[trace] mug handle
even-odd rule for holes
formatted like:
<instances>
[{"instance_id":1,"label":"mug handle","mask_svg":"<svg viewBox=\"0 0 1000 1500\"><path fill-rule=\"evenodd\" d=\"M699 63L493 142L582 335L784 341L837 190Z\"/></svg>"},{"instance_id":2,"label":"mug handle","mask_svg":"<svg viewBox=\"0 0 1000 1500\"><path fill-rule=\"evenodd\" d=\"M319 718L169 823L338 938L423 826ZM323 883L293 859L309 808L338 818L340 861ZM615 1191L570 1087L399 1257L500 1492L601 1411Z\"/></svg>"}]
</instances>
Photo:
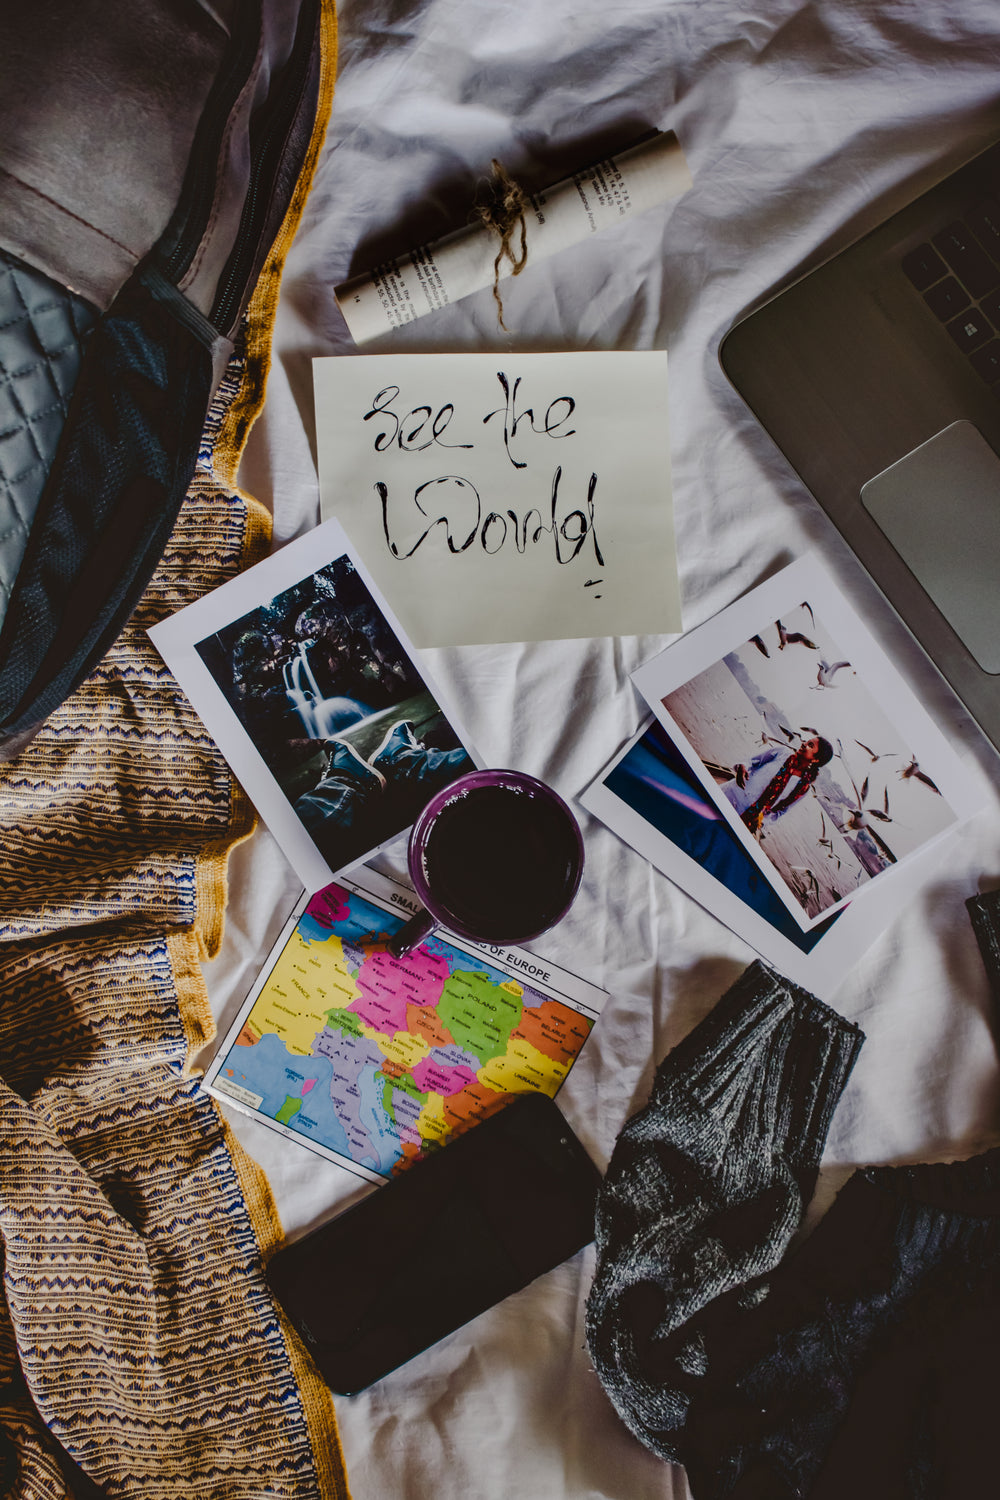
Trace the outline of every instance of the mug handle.
<instances>
[{"instance_id":1,"label":"mug handle","mask_svg":"<svg viewBox=\"0 0 1000 1500\"><path fill-rule=\"evenodd\" d=\"M388 942L387 951L394 957L399 958L414 948L432 932L438 923L429 911L421 909L405 922L399 930Z\"/></svg>"}]
</instances>

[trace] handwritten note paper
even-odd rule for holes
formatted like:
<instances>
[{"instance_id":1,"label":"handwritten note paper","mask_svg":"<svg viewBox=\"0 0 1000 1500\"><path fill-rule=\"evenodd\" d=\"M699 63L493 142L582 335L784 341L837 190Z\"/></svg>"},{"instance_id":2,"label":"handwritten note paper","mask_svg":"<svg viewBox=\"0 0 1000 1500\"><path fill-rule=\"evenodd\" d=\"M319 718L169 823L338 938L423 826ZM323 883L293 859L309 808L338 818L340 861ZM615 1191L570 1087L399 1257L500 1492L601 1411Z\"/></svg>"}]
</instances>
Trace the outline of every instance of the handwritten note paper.
<instances>
[{"instance_id":1,"label":"handwritten note paper","mask_svg":"<svg viewBox=\"0 0 1000 1500\"><path fill-rule=\"evenodd\" d=\"M565 354L358 355L314 360L319 470L323 517L338 517L416 645L425 646L675 632L681 629L670 483L665 352L589 352Z\"/></svg>"}]
</instances>

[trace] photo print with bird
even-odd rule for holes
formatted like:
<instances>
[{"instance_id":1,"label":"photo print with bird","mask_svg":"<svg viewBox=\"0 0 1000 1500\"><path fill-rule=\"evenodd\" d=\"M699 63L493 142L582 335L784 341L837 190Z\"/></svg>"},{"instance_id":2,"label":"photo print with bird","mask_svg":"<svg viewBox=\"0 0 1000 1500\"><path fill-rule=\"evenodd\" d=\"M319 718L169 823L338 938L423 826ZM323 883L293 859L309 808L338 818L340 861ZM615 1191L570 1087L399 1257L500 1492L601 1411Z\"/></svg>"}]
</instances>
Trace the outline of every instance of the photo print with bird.
<instances>
[{"instance_id":1,"label":"photo print with bird","mask_svg":"<svg viewBox=\"0 0 1000 1500\"><path fill-rule=\"evenodd\" d=\"M896 715L866 680L866 662L841 646L812 603L805 599L660 700L747 832L763 852L806 916L812 920L843 904L870 882L954 823L955 812L932 778L920 768L915 749L896 726Z\"/></svg>"}]
</instances>

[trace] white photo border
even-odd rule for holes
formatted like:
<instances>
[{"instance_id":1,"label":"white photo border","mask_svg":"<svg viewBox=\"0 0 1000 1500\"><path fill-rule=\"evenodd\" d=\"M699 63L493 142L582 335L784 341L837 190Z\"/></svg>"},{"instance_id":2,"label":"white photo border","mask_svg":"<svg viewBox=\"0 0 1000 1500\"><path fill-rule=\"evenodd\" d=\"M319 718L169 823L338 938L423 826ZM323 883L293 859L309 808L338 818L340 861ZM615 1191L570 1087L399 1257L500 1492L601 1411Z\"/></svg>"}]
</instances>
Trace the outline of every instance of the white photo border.
<instances>
[{"instance_id":1,"label":"white photo border","mask_svg":"<svg viewBox=\"0 0 1000 1500\"><path fill-rule=\"evenodd\" d=\"M415 648L338 521L334 518L293 540L267 558L149 629L149 636L211 734L262 819L288 859L307 891L313 894L338 876L309 835L268 765L197 650L197 644L343 557L349 560L475 767L481 768L484 762L467 738L450 703L416 655ZM376 852L375 848L353 853L342 869L354 865ZM376 847L383 847L404 832L401 828Z\"/></svg>"},{"instance_id":2,"label":"white photo border","mask_svg":"<svg viewBox=\"0 0 1000 1500\"><path fill-rule=\"evenodd\" d=\"M829 931L820 935L808 952L797 946L714 874L708 871L606 784L610 776L656 721L648 718L576 800L625 843L780 972L824 1000L829 1000L861 957L926 883L927 875L918 858L904 868L894 882L874 893L867 902L854 902L835 916Z\"/></svg>"},{"instance_id":3,"label":"white photo border","mask_svg":"<svg viewBox=\"0 0 1000 1500\"><path fill-rule=\"evenodd\" d=\"M801 929L807 932L850 904L870 899L871 892L887 880L896 880L905 866L983 806L982 792L964 764L867 628L832 576L813 552L795 561L677 641L631 675L633 683L675 743L703 787ZM712 666L799 605L806 599L852 660L864 663L862 682L912 747L922 768L934 779L953 815L950 823L898 863L810 919L745 825L662 700Z\"/></svg>"}]
</instances>

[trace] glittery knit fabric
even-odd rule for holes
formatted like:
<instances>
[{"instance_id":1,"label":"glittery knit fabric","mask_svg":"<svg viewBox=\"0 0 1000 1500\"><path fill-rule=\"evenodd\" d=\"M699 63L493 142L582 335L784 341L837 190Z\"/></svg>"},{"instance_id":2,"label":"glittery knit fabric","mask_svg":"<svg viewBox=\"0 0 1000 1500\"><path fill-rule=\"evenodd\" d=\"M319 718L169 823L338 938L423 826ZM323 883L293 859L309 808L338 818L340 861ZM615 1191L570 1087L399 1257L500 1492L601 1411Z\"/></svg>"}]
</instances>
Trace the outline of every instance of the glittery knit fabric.
<instances>
[{"instance_id":1,"label":"glittery knit fabric","mask_svg":"<svg viewBox=\"0 0 1000 1500\"><path fill-rule=\"evenodd\" d=\"M717 1306L697 1323L706 1371L695 1387L679 1449L696 1500L845 1500L975 1500L997 1493L995 1427L1000 1400L1000 1149L965 1162L867 1170L854 1174L811 1237L756 1289L754 1306Z\"/></svg>"},{"instance_id":2,"label":"glittery knit fabric","mask_svg":"<svg viewBox=\"0 0 1000 1500\"><path fill-rule=\"evenodd\" d=\"M596 1231L597 1269L587 1308L587 1339L597 1373L621 1417L641 1441L665 1458L675 1460L690 1402L690 1386L704 1370L704 1352L699 1338L686 1332L691 1319L717 1299L774 1269L786 1250L810 1194L832 1115L864 1039L861 1031L810 995L757 961L658 1068L649 1104L623 1128L599 1196Z\"/></svg>"}]
</instances>

